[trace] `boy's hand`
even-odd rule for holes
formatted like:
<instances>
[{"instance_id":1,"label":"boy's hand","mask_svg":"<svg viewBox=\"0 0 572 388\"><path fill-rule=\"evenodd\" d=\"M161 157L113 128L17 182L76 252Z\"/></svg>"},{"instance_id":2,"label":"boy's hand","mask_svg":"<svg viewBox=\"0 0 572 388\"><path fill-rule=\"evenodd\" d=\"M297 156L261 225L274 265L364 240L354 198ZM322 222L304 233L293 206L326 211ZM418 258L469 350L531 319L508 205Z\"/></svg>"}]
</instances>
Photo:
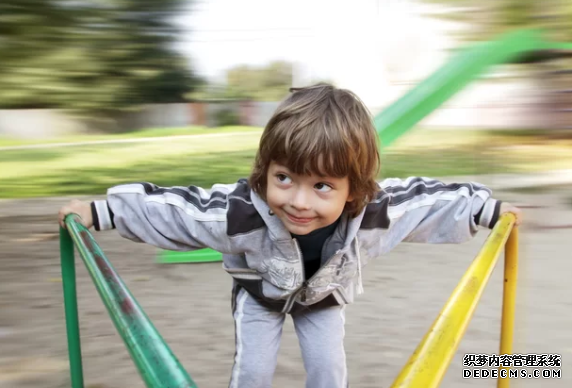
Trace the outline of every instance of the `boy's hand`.
<instances>
[{"instance_id":1,"label":"boy's hand","mask_svg":"<svg viewBox=\"0 0 572 388\"><path fill-rule=\"evenodd\" d=\"M72 213L76 214L80 217L80 221L85 227L89 229L93 226L93 222L91 209L91 205L90 203L77 200L72 200L70 203L62 207L59 211L59 223L64 229L65 227L64 219L67 215Z\"/></svg>"},{"instance_id":2,"label":"boy's hand","mask_svg":"<svg viewBox=\"0 0 572 388\"><path fill-rule=\"evenodd\" d=\"M521 209L518 208L507 202L502 202L501 204L500 211L500 215L507 214L505 213L510 213L514 214L515 218L515 226L519 226L521 224L522 220L522 213Z\"/></svg>"}]
</instances>

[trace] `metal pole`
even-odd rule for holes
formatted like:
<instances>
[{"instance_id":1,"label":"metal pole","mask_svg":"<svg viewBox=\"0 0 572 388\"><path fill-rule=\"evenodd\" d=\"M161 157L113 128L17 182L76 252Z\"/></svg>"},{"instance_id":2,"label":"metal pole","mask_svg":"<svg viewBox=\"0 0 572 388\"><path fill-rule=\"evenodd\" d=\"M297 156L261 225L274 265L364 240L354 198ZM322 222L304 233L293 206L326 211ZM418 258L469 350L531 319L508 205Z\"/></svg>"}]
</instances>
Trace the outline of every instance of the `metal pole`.
<instances>
[{"instance_id":1,"label":"metal pole","mask_svg":"<svg viewBox=\"0 0 572 388\"><path fill-rule=\"evenodd\" d=\"M79 324L77 303L76 282L74 252L74 247L73 242L67 230L60 227L60 244L61 266L63 286L65 315L71 380L71 388L84 388Z\"/></svg>"},{"instance_id":2,"label":"metal pole","mask_svg":"<svg viewBox=\"0 0 572 388\"><path fill-rule=\"evenodd\" d=\"M514 328L516 292L518 268L518 228L514 227L512 230L505 246L504 276L503 299L501 327L500 354L512 354ZM508 368L499 368L499 377L497 381L497 388L508 388L510 384L510 378L501 378L500 374L503 369L508 373Z\"/></svg>"},{"instance_id":3,"label":"metal pole","mask_svg":"<svg viewBox=\"0 0 572 388\"><path fill-rule=\"evenodd\" d=\"M116 328L120 336L123 340L137 368L147 387L152 388L198 388L194 382L182 366L162 337L112 266L91 234L77 219L75 215L68 215L65 221L73 241Z\"/></svg>"},{"instance_id":4,"label":"metal pole","mask_svg":"<svg viewBox=\"0 0 572 388\"><path fill-rule=\"evenodd\" d=\"M465 273L437 318L415 351L390 388L437 388L441 382L476 308L498 258L508 237L515 220L514 215L506 214L501 217L491 232L481 250L469 268Z\"/></svg>"}]
</instances>

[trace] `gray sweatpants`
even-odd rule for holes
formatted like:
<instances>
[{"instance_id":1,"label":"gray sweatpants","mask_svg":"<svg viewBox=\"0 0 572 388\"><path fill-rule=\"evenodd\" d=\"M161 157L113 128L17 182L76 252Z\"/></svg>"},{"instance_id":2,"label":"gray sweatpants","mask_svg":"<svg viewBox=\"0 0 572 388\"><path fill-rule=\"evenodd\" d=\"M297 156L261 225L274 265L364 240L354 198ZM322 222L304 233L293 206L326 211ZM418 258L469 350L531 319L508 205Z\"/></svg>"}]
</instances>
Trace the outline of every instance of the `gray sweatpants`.
<instances>
[{"instance_id":1,"label":"gray sweatpants","mask_svg":"<svg viewBox=\"0 0 572 388\"><path fill-rule=\"evenodd\" d=\"M236 347L235 358L229 388L271 388L276 366L285 314L273 311L261 305L242 288L233 294L233 313L235 324ZM348 382L345 352L343 343L344 339L345 309L342 305L291 313L301 349L304 365L307 375L306 388L348 388Z\"/></svg>"}]
</instances>

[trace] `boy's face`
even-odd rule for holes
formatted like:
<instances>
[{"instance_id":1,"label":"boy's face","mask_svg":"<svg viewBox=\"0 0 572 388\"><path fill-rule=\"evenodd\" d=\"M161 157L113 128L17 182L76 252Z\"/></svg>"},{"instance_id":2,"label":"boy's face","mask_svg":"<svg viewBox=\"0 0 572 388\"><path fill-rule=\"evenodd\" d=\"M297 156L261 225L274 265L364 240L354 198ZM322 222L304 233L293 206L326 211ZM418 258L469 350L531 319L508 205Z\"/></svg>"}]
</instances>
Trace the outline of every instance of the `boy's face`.
<instances>
[{"instance_id":1,"label":"boy's face","mask_svg":"<svg viewBox=\"0 0 572 388\"><path fill-rule=\"evenodd\" d=\"M342 213L346 203L351 201L349 182L347 177L342 178L324 177L313 175L298 175L291 172L285 167L273 162L268 168L266 195L267 202L271 210L283 223L290 233L301 235L307 234L315 230L329 225L336 221Z\"/></svg>"}]
</instances>

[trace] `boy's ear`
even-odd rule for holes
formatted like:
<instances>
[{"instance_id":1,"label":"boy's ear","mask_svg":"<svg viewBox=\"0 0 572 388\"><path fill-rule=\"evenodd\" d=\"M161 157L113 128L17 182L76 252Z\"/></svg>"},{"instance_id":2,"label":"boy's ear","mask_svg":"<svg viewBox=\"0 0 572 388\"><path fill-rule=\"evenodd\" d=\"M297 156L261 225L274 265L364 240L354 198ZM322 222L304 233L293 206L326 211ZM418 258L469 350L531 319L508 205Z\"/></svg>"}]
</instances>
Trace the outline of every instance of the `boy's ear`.
<instances>
[{"instance_id":1,"label":"boy's ear","mask_svg":"<svg viewBox=\"0 0 572 388\"><path fill-rule=\"evenodd\" d=\"M353 202L354 200L354 196L351 194L349 194L346 201L346 202L350 203L348 202Z\"/></svg>"}]
</instances>

